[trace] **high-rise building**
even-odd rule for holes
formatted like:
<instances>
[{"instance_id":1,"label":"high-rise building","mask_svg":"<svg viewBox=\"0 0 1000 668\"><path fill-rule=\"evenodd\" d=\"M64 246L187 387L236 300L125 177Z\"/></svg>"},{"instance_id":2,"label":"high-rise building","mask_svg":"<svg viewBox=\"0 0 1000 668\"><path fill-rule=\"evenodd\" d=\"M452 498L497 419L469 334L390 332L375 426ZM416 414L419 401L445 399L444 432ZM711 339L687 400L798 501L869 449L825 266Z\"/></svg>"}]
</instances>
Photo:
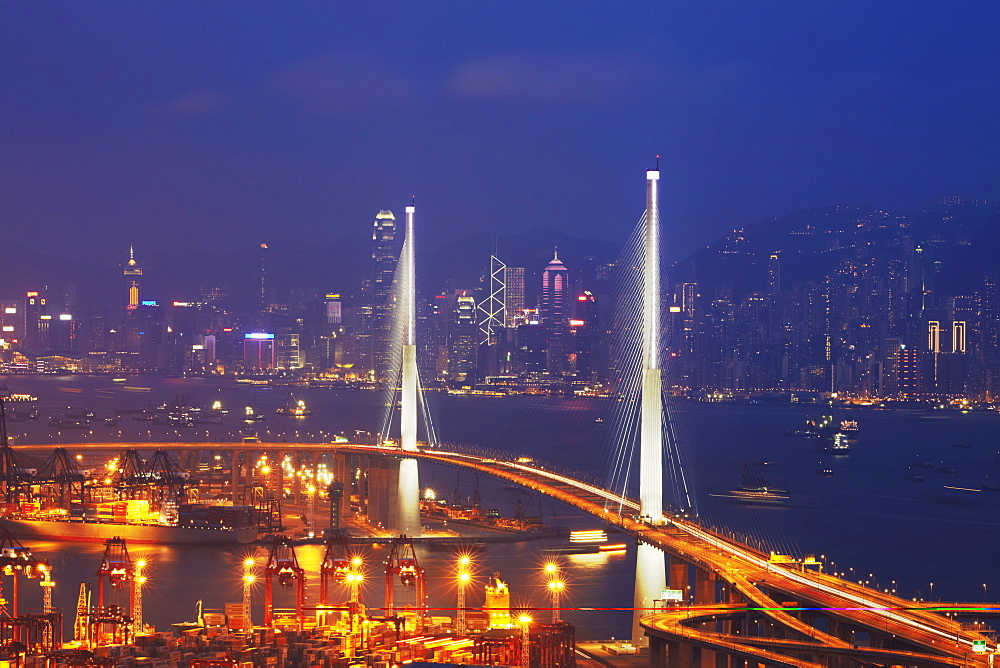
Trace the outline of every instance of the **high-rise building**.
<instances>
[{"instance_id":1,"label":"high-rise building","mask_svg":"<svg viewBox=\"0 0 1000 668\"><path fill-rule=\"evenodd\" d=\"M567 313L567 301L569 274L568 270L558 256L557 250L553 258L542 273L542 282L539 308L540 324L554 330L560 330L566 325Z\"/></svg>"},{"instance_id":2,"label":"high-rise building","mask_svg":"<svg viewBox=\"0 0 1000 668\"><path fill-rule=\"evenodd\" d=\"M134 254L134 249L130 245L130 256L123 270L125 293L125 302L127 310L134 310L138 308L140 301L141 278L143 274L142 269L135 259Z\"/></svg>"},{"instance_id":3,"label":"high-rise building","mask_svg":"<svg viewBox=\"0 0 1000 668\"><path fill-rule=\"evenodd\" d=\"M525 280L524 275L525 271L523 267L508 267L504 268L505 299L504 310L507 328L512 329L523 322L525 305Z\"/></svg>"},{"instance_id":4,"label":"high-rise building","mask_svg":"<svg viewBox=\"0 0 1000 668\"><path fill-rule=\"evenodd\" d=\"M253 332L244 334L244 369L258 371L274 369L276 365L275 333Z\"/></svg>"},{"instance_id":5,"label":"high-rise building","mask_svg":"<svg viewBox=\"0 0 1000 668\"><path fill-rule=\"evenodd\" d=\"M390 210L380 210L376 216L373 224L372 251L373 267L372 294L372 303L377 308L384 305L388 302L400 250L400 236L398 232L394 215Z\"/></svg>"},{"instance_id":6,"label":"high-rise building","mask_svg":"<svg viewBox=\"0 0 1000 668\"><path fill-rule=\"evenodd\" d=\"M458 382L473 382L477 365L478 331L475 300L467 291L460 291L456 299L452 325L450 331L449 362L449 375L452 380Z\"/></svg>"},{"instance_id":7,"label":"high-rise building","mask_svg":"<svg viewBox=\"0 0 1000 668\"><path fill-rule=\"evenodd\" d=\"M140 342L139 325L137 317L137 310L140 304L141 296L141 285L143 270L134 257L134 249L130 244L129 258L124 267L123 273L125 296L125 308L122 326L123 342L123 352L135 353L139 351Z\"/></svg>"},{"instance_id":8,"label":"high-rise building","mask_svg":"<svg viewBox=\"0 0 1000 668\"><path fill-rule=\"evenodd\" d=\"M506 265L494 255L491 255L489 276L487 280L488 295L479 303L479 321L480 343L491 345L497 344L498 335L506 326Z\"/></svg>"},{"instance_id":9,"label":"high-rise building","mask_svg":"<svg viewBox=\"0 0 1000 668\"><path fill-rule=\"evenodd\" d=\"M27 291L23 311L24 315L23 340L22 348L44 348L48 346L47 335L47 321L42 328L42 316L48 315L47 300L44 293L37 291Z\"/></svg>"},{"instance_id":10,"label":"high-rise building","mask_svg":"<svg viewBox=\"0 0 1000 668\"><path fill-rule=\"evenodd\" d=\"M371 303L374 322L373 333L374 352L373 361L377 378L386 379L390 374L392 363L392 344L390 340L392 329L392 309L391 296L393 280L401 248L402 235L398 233L395 217L391 211L381 210L377 214L373 224L372 250L373 268L373 276L371 284Z\"/></svg>"}]
</instances>

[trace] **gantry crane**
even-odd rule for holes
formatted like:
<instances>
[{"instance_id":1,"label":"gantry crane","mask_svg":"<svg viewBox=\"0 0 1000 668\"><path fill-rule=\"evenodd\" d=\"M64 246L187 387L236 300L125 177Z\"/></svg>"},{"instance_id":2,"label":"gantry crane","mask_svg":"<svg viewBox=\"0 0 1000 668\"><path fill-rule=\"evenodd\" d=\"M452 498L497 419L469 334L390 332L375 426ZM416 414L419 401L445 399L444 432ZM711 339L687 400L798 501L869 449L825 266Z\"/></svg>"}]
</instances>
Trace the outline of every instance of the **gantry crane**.
<instances>
[{"instance_id":1,"label":"gantry crane","mask_svg":"<svg viewBox=\"0 0 1000 668\"><path fill-rule=\"evenodd\" d=\"M298 564L294 549L290 541L285 537L275 537L264 571L265 585L265 613L264 626L272 626L274 615L273 598L273 582L276 577L280 586L289 588L295 587L296 593L295 614L298 631L304 628L305 582L305 572Z\"/></svg>"},{"instance_id":2,"label":"gantry crane","mask_svg":"<svg viewBox=\"0 0 1000 668\"><path fill-rule=\"evenodd\" d=\"M58 487L58 507L66 509L75 499L81 503L86 503L85 493L89 488L85 489L84 482L86 478L78 462L68 452L65 448L56 448L38 470L35 479L35 483L52 485Z\"/></svg>"},{"instance_id":3,"label":"gantry crane","mask_svg":"<svg viewBox=\"0 0 1000 668\"><path fill-rule=\"evenodd\" d=\"M5 503L16 503L23 499L30 500L30 485L32 477L21 464L12 447L10 446L6 424L5 401L0 395L0 489Z\"/></svg>"},{"instance_id":4,"label":"gantry crane","mask_svg":"<svg viewBox=\"0 0 1000 668\"><path fill-rule=\"evenodd\" d=\"M394 593L396 576L405 588L413 588L415 593L416 633L423 633L426 610L425 577L424 570L420 567L414 550L412 539L403 534L394 539L389 555L385 563L385 604L387 617L393 617L395 613L395 600Z\"/></svg>"},{"instance_id":5,"label":"gantry crane","mask_svg":"<svg viewBox=\"0 0 1000 668\"><path fill-rule=\"evenodd\" d=\"M48 563L33 556L31 551L14 539L6 528L0 528L0 575L11 577L11 594L8 602L0 586L0 645L7 646L17 643L31 651L45 652L55 650L61 643L61 633L62 617L60 613L53 613L50 605L40 614L35 613L19 614L21 575L33 579L42 578L46 582L50 582L51 567Z\"/></svg>"},{"instance_id":6,"label":"gantry crane","mask_svg":"<svg viewBox=\"0 0 1000 668\"><path fill-rule=\"evenodd\" d=\"M158 508L165 500L180 503L185 500L185 489L187 482L185 476L173 462L167 452L161 449L156 451L146 463L143 470L143 478L151 487L151 502L155 502Z\"/></svg>"},{"instance_id":7,"label":"gantry crane","mask_svg":"<svg viewBox=\"0 0 1000 668\"><path fill-rule=\"evenodd\" d=\"M88 635L92 644L100 644L106 628L111 627L112 642L128 644L133 620L131 613L135 605L135 566L129 554L125 540L119 536L106 540L104 555L96 574L98 579L98 599L96 608L91 607L88 613ZM108 588L129 591L129 602L127 608L119 604L109 604L106 599ZM96 643L94 637L95 629L97 633Z\"/></svg>"}]
</instances>

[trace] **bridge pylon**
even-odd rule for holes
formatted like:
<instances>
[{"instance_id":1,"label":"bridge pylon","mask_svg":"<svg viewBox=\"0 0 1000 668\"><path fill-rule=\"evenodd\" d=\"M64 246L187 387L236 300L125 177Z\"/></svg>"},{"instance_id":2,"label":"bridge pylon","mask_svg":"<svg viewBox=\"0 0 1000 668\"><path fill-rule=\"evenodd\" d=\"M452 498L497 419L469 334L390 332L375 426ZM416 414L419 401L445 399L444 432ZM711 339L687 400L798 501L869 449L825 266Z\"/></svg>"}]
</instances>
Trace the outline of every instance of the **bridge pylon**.
<instances>
[{"instance_id":1,"label":"bridge pylon","mask_svg":"<svg viewBox=\"0 0 1000 668\"><path fill-rule=\"evenodd\" d=\"M642 330L642 362L640 430L640 487L639 491L640 515L651 524L660 525L663 521L663 410L660 359L661 322L660 317L660 274L658 184L660 175L658 167L646 172L646 207L644 248ZM654 601L659 600L662 590L666 588L666 565L664 553L657 548L640 542L637 551L632 638L637 647L646 640L638 620L645 614L649 614Z\"/></svg>"},{"instance_id":2,"label":"bridge pylon","mask_svg":"<svg viewBox=\"0 0 1000 668\"><path fill-rule=\"evenodd\" d=\"M415 208L412 204L405 207L406 233L400 266L404 273L400 284L403 292L402 311L404 334L402 350L400 435L400 446L403 451L413 452L417 451L418 381L415 327L414 220ZM399 535L420 536L422 532L420 513L419 473L417 459L405 458L400 461L398 483L395 533Z\"/></svg>"}]
</instances>

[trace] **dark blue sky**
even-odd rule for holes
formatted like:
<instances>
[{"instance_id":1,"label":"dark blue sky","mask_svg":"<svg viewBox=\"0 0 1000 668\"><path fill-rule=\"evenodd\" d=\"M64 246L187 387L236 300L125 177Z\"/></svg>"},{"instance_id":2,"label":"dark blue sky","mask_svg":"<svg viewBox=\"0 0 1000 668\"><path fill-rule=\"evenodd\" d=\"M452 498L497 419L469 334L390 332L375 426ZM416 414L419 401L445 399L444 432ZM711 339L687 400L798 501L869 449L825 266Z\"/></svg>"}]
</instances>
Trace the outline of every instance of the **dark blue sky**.
<instances>
[{"instance_id":1,"label":"dark blue sky","mask_svg":"<svg viewBox=\"0 0 1000 668\"><path fill-rule=\"evenodd\" d=\"M544 225L620 241L643 211L643 170L662 152L662 213L672 256L682 255L736 226L800 208L844 202L898 207L926 205L946 193L1000 199L1000 2L317 2L49 2L0 0L0 220L6 233L58 252L87 257L118 256L131 234L139 247L230 249L268 239L291 238L322 243L369 226L378 208L399 209L415 193L426 245L482 230L517 231Z\"/></svg>"}]
</instances>

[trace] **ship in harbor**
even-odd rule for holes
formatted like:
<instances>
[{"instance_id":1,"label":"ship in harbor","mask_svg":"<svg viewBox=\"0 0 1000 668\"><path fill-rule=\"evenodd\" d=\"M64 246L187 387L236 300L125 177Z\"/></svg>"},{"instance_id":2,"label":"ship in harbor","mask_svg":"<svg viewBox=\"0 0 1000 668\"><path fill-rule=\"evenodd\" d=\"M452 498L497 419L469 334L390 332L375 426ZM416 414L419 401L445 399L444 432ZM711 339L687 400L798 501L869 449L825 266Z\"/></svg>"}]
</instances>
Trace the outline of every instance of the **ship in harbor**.
<instances>
[{"instance_id":1,"label":"ship in harbor","mask_svg":"<svg viewBox=\"0 0 1000 668\"><path fill-rule=\"evenodd\" d=\"M259 537L256 525L237 527L202 527L110 522L90 522L67 519L38 519L14 517L5 517L0 520L0 525L6 526L12 533L27 538L61 541L103 542L110 538L121 537L133 543L172 545L191 544L206 545L236 545L253 543Z\"/></svg>"},{"instance_id":2,"label":"ship in harbor","mask_svg":"<svg viewBox=\"0 0 1000 668\"><path fill-rule=\"evenodd\" d=\"M276 409L276 414L286 416L294 417L298 418L312 416L312 411L308 409L304 400L296 399L294 395L290 393L283 406Z\"/></svg>"},{"instance_id":3,"label":"ship in harbor","mask_svg":"<svg viewBox=\"0 0 1000 668\"><path fill-rule=\"evenodd\" d=\"M772 485L761 476L751 469L751 465L745 464L743 470L740 488L721 494L709 494L713 497L727 499L734 502L747 505L783 505L791 498L788 489Z\"/></svg>"}]
</instances>

